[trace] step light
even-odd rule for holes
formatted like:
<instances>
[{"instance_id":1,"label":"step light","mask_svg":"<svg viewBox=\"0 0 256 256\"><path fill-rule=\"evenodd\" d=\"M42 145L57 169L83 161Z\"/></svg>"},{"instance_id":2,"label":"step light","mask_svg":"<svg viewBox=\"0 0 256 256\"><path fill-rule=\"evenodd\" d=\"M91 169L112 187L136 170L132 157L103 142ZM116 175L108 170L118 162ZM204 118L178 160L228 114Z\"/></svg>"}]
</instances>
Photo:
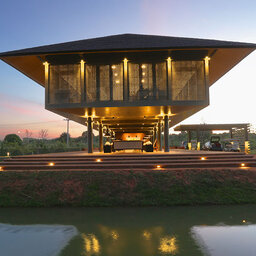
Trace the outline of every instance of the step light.
<instances>
[{"instance_id":1,"label":"step light","mask_svg":"<svg viewBox=\"0 0 256 256\"><path fill-rule=\"evenodd\" d=\"M0 167L0 171L3 171L4 169L1 165Z\"/></svg>"},{"instance_id":2,"label":"step light","mask_svg":"<svg viewBox=\"0 0 256 256\"><path fill-rule=\"evenodd\" d=\"M52 162L48 163L48 166L52 166L56 165Z\"/></svg>"},{"instance_id":3,"label":"step light","mask_svg":"<svg viewBox=\"0 0 256 256\"><path fill-rule=\"evenodd\" d=\"M161 168L161 165L157 165L156 168L159 168L157 169Z\"/></svg>"},{"instance_id":4,"label":"step light","mask_svg":"<svg viewBox=\"0 0 256 256\"><path fill-rule=\"evenodd\" d=\"M206 157L202 157L199 159L203 160L206 160Z\"/></svg>"},{"instance_id":5,"label":"step light","mask_svg":"<svg viewBox=\"0 0 256 256\"><path fill-rule=\"evenodd\" d=\"M241 167L245 167L245 163L241 163Z\"/></svg>"},{"instance_id":6,"label":"step light","mask_svg":"<svg viewBox=\"0 0 256 256\"><path fill-rule=\"evenodd\" d=\"M96 159L96 162L102 162L102 160L100 159Z\"/></svg>"}]
</instances>

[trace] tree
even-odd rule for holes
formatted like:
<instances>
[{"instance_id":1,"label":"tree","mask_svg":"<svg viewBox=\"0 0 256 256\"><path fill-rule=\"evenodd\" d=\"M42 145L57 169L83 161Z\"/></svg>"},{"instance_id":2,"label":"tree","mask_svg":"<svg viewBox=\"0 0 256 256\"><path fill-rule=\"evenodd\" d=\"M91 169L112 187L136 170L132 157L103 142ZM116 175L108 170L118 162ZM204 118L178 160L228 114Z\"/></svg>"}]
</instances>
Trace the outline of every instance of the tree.
<instances>
[{"instance_id":1,"label":"tree","mask_svg":"<svg viewBox=\"0 0 256 256\"><path fill-rule=\"evenodd\" d=\"M6 143L17 143L18 145L22 145L22 141L20 137L18 135L14 134L9 134L5 136L4 141Z\"/></svg>"},{"instance_id":2,"label":"tree","mask_svg":"<svg viewBox=\"0 0 256 256\"><path fill-rule=\"evenodd\" d=\"M67 136L68 136L66 132L64 132L60 135L59 140L62 142L66 142L67 140ZM69 133L69 137L70 139L70 135Z\"/></svg>"},{"instance_id":3,"label":"tree","mask_svg":"<svg viewBox=\"0 0 256 256\"><path fill-rule=\"evenodd\" d=\"M46 129L41 129L39 133L39 138L43 140L47 138L48 136L48 130Z\"/></svg>"},{"instance_id":4,"label":"tree","mask_svg":"<svg viewBox=\"0 0 256 256\"><path fill-rule=\"evenodd\" d=\"M27 138L31 138L33 133L33 132L30 131L26 129L25 132L25 137Z\"/></svg>"}]
</instances>

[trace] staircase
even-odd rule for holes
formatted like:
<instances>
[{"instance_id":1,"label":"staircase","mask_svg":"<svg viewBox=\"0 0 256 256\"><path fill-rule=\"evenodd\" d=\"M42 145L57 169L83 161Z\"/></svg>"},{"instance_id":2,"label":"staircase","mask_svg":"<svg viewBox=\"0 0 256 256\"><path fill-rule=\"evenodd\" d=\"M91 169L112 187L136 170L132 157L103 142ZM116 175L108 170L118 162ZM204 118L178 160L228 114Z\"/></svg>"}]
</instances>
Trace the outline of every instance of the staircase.
<instances>
[{"instance_id":1,"label":"staircase","mask_svg":"<svg viewBox=\"0 0 256 256\"><path fill-rule=\"evenodd\" d=\"M0 161L0 170L6 171L33 170L86 170L90 171L103 170L146 170L166 170L183 168L181 169L202 168L221 168L256 167L256 160L253 155L247 155L243 153L213 153L201 152L197 154L193 153L181 154L150 153L146 154L87 154L69 155L65 153L56 155L43 155L21 156L6 158Z\"/></svg>"}]
</instances>

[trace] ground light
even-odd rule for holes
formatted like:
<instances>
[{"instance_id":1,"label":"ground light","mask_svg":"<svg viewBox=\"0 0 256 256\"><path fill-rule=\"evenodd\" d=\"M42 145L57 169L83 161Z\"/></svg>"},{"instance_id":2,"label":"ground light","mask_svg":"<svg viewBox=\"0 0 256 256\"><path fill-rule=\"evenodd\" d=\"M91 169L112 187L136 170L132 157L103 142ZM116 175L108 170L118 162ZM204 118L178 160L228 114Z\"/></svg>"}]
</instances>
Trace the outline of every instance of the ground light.
<instances>
[{"instance_id":1,"label":"ground light","mask_svg":"<svg viewBox=\"0 0 256 256\"><path fill-rule=\"evenodd\" d=\"M99 159L96 159L96 162L101 162L103 160Z\"/></svg>"},{"instance_id":2,"label":"ground light","mask_svg":"<svg viewBox=\"0 0 256 256\"><path fill-rule=\"evenodd\" d=\"M245 167L245 163L241 163L241 167Z\"/></svg>"},{"instance_id":3,"label":"ground light","mask_svg":"<svg viewBox=\"0 0 256 256\"><path fill-rule=\"evenodd\" d=\"M0 167L0 171L3 171L4 169L1 165Z\"/></svg>"},{"instance_id":4,"label":"ground light","mask_svg":"<svg viewBox=\"0 0 256 256\"><path fill-rule=\"evenodd\" d=\"M48 163L49 166L53 166L56 165L52 162Z\"/></svg>"},{"instance_id":5,"label":"ground light","mask_svg":"<svg viewBox=\"0 0 256 256\"><path fill-rule=\"evenodd\" d=\"M246 220L241 221L244 223L246 223Z\"/></svg>"},{"instance_id":6,"label":"ground light","mask_svg":"<svg viewBox=\"0 0 256 256\"><path fill-rule=\"evenodd\" d=\"M206 158L204 157L199 158L202 160L206 160Z\"/></svg>"},{"instance_id":7,"label":"ground light","mask_svg":"<svg viewBox=\"0 0 256 256\"><path fill-rule=\"evenodd\" d=\"M157 165L156 168L159 168L157 169L161 168L161 165Z\"/></svg>"}]
</instances>

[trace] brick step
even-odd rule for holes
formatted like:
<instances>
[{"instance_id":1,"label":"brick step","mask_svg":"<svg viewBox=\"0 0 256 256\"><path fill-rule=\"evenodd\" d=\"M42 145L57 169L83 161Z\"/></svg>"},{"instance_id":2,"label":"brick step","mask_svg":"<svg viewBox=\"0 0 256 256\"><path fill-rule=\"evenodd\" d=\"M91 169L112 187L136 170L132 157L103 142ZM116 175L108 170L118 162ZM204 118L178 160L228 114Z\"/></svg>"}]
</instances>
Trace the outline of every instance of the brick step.
<instances>
[{"instance_id":1,"label":"brick step","mask_svg":"<svg viewBox=\"0 0 256 256\"><path fill-rule=\"evenodd\" d=\"M53 166L34 164L36 165L11 165L3 166L4 171L5 170L50 170L54 169L67 170L81 169L85 170L90 169L96 170L98 169L102 169L106 170L111 169L120 170L133 168L142 169L156 169L158 164L148 163L133 163L129 164L123 163L119 163L115 165L107 163L104 164L100 163L93 163L91 164L69 164L71 165L63 164L56 164ZM203 161L196 163L166 163L160 164L161 169L170 168L184 168L188 169L193 168L218 168L223 167L227 168L232 167L241 167L241 162L208 162ZM245 162L245 167L256 167L256 162Z\"/></svg>"}]
</instances>

